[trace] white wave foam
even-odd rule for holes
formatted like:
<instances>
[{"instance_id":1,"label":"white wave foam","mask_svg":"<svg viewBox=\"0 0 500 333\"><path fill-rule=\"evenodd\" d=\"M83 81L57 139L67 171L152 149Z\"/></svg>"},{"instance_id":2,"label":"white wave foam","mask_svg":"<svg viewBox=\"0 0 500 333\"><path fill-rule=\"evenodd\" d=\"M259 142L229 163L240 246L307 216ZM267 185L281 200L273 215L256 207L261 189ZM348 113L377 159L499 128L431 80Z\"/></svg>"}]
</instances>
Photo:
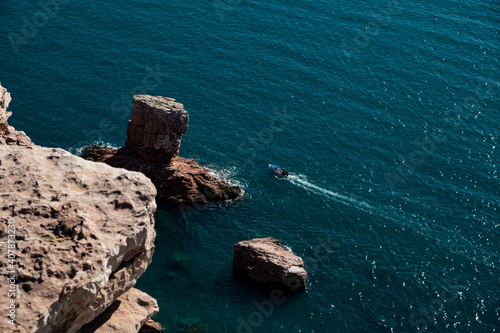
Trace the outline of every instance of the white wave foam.
<instances>
[{"instance_id":1,"label":"white wave foam","mask_svg":"<svg viewBox=\"0 0 500 333\"><path fill-rule=\"evenodd\" d=\"M235 166L226 168L219 168L219 167L203 165L203 166L210 174L232 186L238 186L241 188L242 192L240 196L240 199L245 193L244 187L245 188L242 183L234 179L234 177L236 174L236 168Z\"/></svg>"},{"instance_id":2,"label":"white wave foam","mask_svg":"<svg viewBox=\"0 0 500 333\"><path fill-rule=\"evenodd\" d=\"M100 141L96 141L87 144L80 147L71 147L67 149L67 150L73 154L78 156L82 156L84 150L89 147L95 146L112 148L113 149L117 149L121 147L108 142Z\"/></svg>"}]
</instances>

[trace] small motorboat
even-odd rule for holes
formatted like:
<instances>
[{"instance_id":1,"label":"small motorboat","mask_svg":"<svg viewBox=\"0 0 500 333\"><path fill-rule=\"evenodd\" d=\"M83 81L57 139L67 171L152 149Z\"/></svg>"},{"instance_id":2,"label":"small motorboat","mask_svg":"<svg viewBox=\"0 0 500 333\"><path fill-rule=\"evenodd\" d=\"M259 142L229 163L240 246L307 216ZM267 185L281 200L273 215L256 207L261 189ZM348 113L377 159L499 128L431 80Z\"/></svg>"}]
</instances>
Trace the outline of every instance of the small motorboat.
<instances>
[{"instance_id":1,"label":"small motorboat","mask_svg":"<svg viewBox=\"0 0 500 333\"><path fill-rule=\"evenodd\" d=\"M285 169L273 164L269 164L269 167L277 176L285 178L286 177L289 175L289 172Z\"/></svg>"}]
</instances>

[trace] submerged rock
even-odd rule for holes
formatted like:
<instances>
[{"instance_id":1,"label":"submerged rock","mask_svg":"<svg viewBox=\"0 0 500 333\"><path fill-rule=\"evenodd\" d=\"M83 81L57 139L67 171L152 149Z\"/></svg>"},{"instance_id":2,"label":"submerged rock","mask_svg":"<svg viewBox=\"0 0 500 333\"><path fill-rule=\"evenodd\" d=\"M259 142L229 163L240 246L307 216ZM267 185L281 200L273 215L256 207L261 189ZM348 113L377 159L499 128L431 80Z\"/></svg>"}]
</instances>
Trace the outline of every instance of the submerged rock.
<instances>
[{"instance_id":1,"label":"submerged rock","mask_svg":"<svg viewBox=\"0 0 500 333\"><path fill-rule=\"evenodd\" d=\"M184 333L204 333L208 332L208 329L206 325L198 324L190 324L184 329Z\"/></svg>"},{"instance_id":2,"label":"submerged rock","mask_svg":"<svg viewBox=\"0 0 500 333\"><path fill-rule=\"evenodd\" d=\"M194 205L212 202L219 202L238 198L241 194L241 188L237 186L232 186L214 176L192 159L187 159L177 156L179 149L182 134L187 131L188 116L182 105L169 98L140 95L135 95L133 105L133 113L128 125L126 145L118 150L104 147L89 147L84 150L83 157L89 160L103 162L109 165L133 171L138 171L150 178L157 188L159 198L174 204Z\"/></svg>"},{"instance_id":3,"label":"submerged rock","mask_svg":"<svg viewBox=\"0 0 500 333\"><path fill-rule=\"evenodd\" d=\"M303 260L281 245L280 241L274 238L268 238L258 238L239 242L234 245L234 257L233 262L234 268L245 273L248 276L255 280L262 282L278 283L287 287L293 291L306 288L305 282L307 277L307 273L304 268L304 264Z\"/></svg>"}]
</instances>

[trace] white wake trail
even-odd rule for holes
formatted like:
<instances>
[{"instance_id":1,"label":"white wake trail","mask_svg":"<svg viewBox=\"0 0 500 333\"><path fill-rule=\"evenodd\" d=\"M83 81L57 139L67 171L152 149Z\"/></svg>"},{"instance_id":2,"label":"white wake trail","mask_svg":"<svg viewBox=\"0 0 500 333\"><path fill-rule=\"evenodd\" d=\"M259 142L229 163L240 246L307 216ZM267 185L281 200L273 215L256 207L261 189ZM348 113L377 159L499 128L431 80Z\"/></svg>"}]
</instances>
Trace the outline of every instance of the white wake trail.
<instances>
[{"instance_id":1,"label":"white wake trail","mask_svg":"<svg viewBox=\"0 0 500 333\"><path fill-rule=\"evenodd\" d=\"M292 184L299 186L307 190L309 190L317 194L325 196L333 199L337 201L345 204L349 206L356 206L366 211L367 210L371 212L378 210L369 204L360 200L335 192L329 190L313 184L307 180L305 176L301 175L291 175L286 178L289 179Z\"/></svg>"},{"instance_id":2,"label":"white wake trail","mask_svg":"<svg viewBox=\"0 0 500 333\"><path fill-rule=\"evenodd\" d=\"M403 212L396 211L393 209L372 205L362 200L362 199L351 196L344 195L327 189L314 184L308 181L306 175L289 175L287 178L291 183L300 187L329 199L332 199L347 206L354 207L370 214L375 214L387 219L400 223L406 221L412 221L412 218L407 217Z\"/></svg>"},{"instance_id":3,"label":"white wake trail","mask_svg":"<svg viewBox=\"0 0 500 333\"><path fill-rule=\"evenodd\" d=\"M289 175L287 178L291 183L328 199L332 199L347 206L354 207L369 214L378 215L388 220L394 221L399 225L405 225L414 229L417 233L429 235L432 230L424 223L426 219L414 215L410 215L394 207L382 206L379 205L375 206L368 203L359 198L354 197L341 194L316 185L308 181L306 176L300 174L298 175Z\"/></svg>"},{"instance_id":4,"label":"white wake trail","mask_svg":"<svg viewBox=\"0 0 500 333\"><path fill-rule=\"evenodd\" d=\"M414 230L418 234L434 240L439 246L443 246L452 253L464 256L474 262L493 268L498 269L498 254L481 248L462 235L441 226L426 218L412 214L408 214L401 210L394 207L384 206L374 206L360 199L338 193L316 185L308 181L305 175L289 175L286 179L295 185L312 192L325 198L334 200L345 205L359 209L370 214L375 214L387 219L395 222L399 225L408 227ZM469 253L481 253L484 259L477 259ZM443 244L442 239L456 239L456 242L450 242Z\"/></svg>"}]
</instances>

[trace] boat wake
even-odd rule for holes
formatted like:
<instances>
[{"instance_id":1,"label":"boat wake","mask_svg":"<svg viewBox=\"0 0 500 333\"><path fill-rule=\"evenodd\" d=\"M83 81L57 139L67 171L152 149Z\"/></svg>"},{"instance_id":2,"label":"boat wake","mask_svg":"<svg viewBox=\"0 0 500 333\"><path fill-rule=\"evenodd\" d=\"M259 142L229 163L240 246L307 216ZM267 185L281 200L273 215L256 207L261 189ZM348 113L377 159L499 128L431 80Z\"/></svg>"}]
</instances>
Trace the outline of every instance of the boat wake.
<instances>
[{"instance_id":1,"label":"boat wake","mask_svg":"<svg viewBox=\"0 0 500 333\"><path fill-rule=\"evenodd\" d=\"M313 193L346 205L361 210L370 214L378 215L403 227L411 228L415 233L430 239L435 240L438 245L445 248L452 253L462 255L478 264L485 265L491 268L498 269L498 254L484 249L462 235L457 233L455 229L450 230L424 217L407 213L399 208L384 205L380 206L372 205L362 199L335 192L311 183L305 175L290 174L286 179L293 184ZM481 254L480 259L470 255L470 253ZM442 242L443 239L455 240L454 241Z\"/></svg>"},{"instance_id":2,"label":"boat wake","mask_svg":"<svg viewBox=\"0 0 500 333\"><path fill-rule=\"evenodd\" d=\"M323 188L312 183L307 180L306 176L302 175L290 175L286 178L293 184L320 195L333 199L338 202L345 204L349 206L355 206L365 211L372 212L376 211L377 208L359 199L353 198L355 197L348 196Z\"/></svg>"},{"instance_id":3,"label":"boat wake","mask_svg":"<svg viewBox=\"0 0 500 333\"><path fill-rule=\"evenodd\" d=\"M323 188L308 181L306 175L290 175L287 179L293 184L324 197L328 199L332 199L347 206L352 207L373 215L377 215L389 220L391 220L400 224L411 224L415 223L416 216L410 216L399 209L392 207L380 206L372 205L360 198L358 198L352 195L346 195ZM423 228L421 224L419 228Z\"/></svg>"}]
</instances>

